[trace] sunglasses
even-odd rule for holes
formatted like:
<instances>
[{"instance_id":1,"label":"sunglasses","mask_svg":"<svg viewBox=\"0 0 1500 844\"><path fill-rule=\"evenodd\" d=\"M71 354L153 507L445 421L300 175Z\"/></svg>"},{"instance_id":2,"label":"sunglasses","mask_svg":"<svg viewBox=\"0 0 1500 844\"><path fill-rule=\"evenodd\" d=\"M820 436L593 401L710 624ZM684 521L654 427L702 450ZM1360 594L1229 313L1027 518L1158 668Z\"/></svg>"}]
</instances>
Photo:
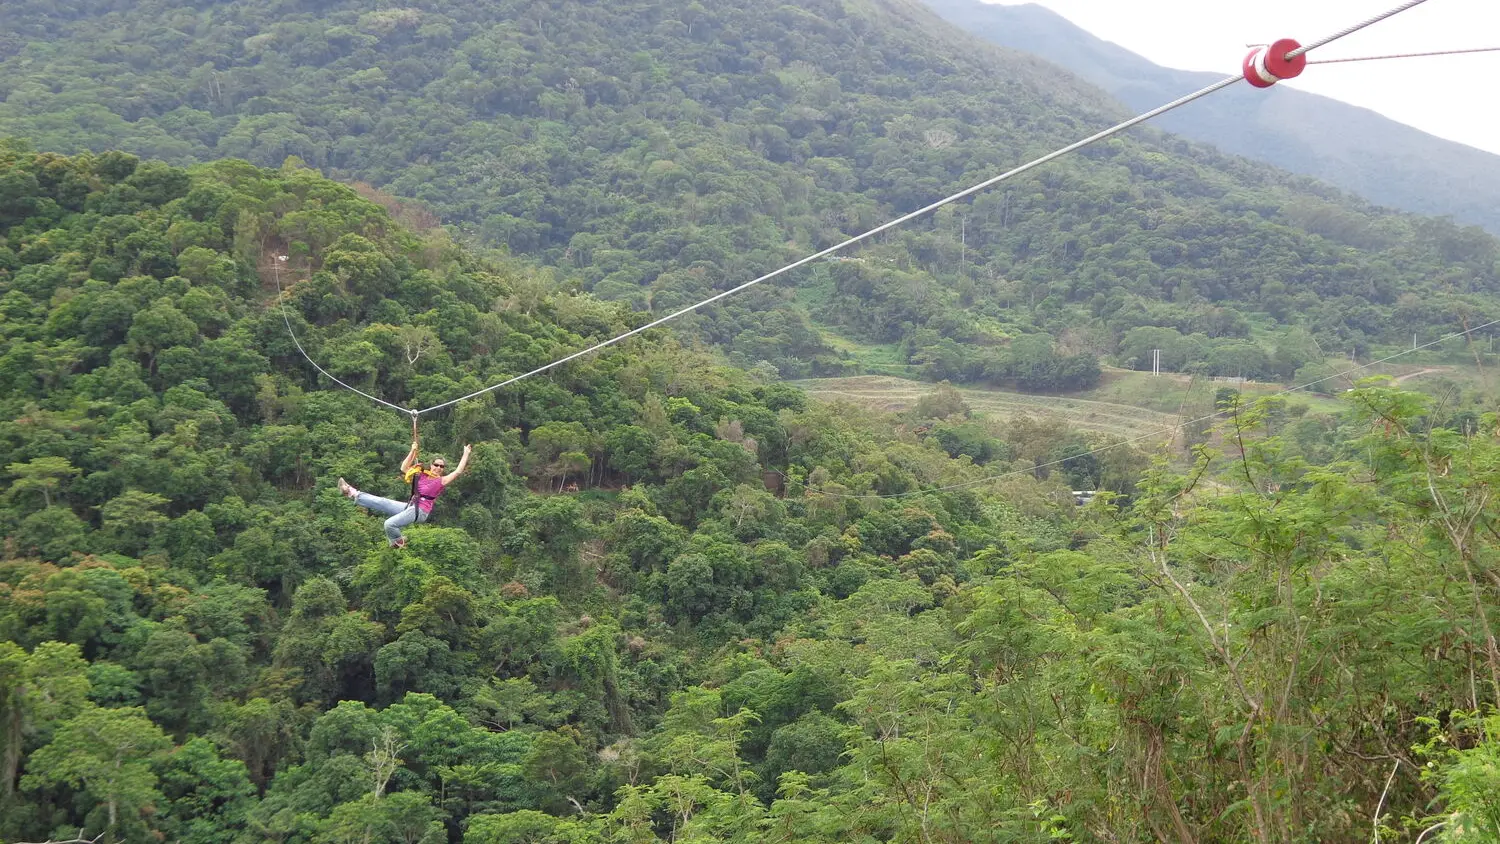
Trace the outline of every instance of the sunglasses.
<instances>
[{"instance_id":1,"label":"sunglasses","mask_svg":"<svg viewBox=\"0 0 1500 844\"><path fill-rule=\"evenodd\" d=\"M433 468L439 469L446 468L446 463L440 462L435 463L431 464Z\"/></svg>"}]
</instances>

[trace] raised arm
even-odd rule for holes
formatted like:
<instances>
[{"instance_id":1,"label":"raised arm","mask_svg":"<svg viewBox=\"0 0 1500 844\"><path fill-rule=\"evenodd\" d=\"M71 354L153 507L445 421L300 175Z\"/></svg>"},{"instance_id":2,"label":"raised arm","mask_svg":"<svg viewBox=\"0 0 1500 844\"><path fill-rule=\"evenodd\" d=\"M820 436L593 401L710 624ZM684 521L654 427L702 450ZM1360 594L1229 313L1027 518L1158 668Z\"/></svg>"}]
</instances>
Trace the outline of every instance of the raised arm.
<instances>
[{"instance_id":1,"label":"raised arm","mask_svg":"<svg viewBox=\"0 0 1500 844\"><path fill-rule=\"evenodd\" d=\"M409 470L418 457L418 443L414 438L411 448L401 464L400 471L403 475Z\"/></svg>"},{"instance_id":2,"label":"raised arm","mask_svg":"<svg viewBox=\"0 0 1500 844\"><path fill-rule=\"evenodd\" d=\"M472 445L465 445L460 460L458 464L453 472L443 477L442 481L445 486L453 481L461 475L466 469L471 456L472 449Z\"/></svg>"}]
</instances>

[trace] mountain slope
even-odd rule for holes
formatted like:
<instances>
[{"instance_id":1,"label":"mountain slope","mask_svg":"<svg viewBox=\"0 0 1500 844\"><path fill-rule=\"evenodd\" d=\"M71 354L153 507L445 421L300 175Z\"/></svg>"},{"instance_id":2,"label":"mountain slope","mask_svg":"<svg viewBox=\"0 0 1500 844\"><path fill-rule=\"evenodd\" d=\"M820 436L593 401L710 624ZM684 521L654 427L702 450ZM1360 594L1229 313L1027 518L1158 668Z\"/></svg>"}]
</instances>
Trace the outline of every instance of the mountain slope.
<instances>
[{"instance_id":1,"label":"mountain slope","mask_svg":"<svg viewBox=\"0 0 1500 844\"><path fill-rule=\"evenodd\" d=\"M795 389L759 383L654 333L423 420L423 459L473 443L474 459L402 551L388 550L379 522L335 491L340 475L371 492L400 497L409 421L317 376L293 344L274 294L279 272L289 319L309 352L339 377L396 403L434 404L621 331L632 317L625 308L554 288L525 267L481 262L437 233L413 234L353 190L297 166L268 171L230 160L183 171L116 152L67 158L0 145L0 716L0 839L44 841L89 828L89 839L118 841L473 842L476 817L511 812L608 813L645 752L640 743L716 648L775 632L824 600L805 548L819 549L831 599L848 596L932 532L945 543L920 557L929 582L982 547L976 541L1008 522L1052 548L1066 544L1073 512L1058 482L1027 481L1041 521L970 496L956 520L937 497L853 500L992 472L947 455L937 443L810 407ZM773 730L819 705L787 702L791 709L767 714L758 760ZM840 529L856 530L872 514L859 554L835 548ZM1011 448L970 424L966 442L1008 456ZM370 790L366 762L381 751L392 770ZM620 765L591 757L618 739L630 754ZM1037 447L1087 449L1086 439L1050 436ZM803 501L826 490L850 500L831 509ZM766 491L765 473L785 478L785 501ZM128 779L128 789L93 777L100 766ZM452 768L462 766L467 797L455 802ZM807 763L771 757L769 774Z\"/></svg>"},{"instance_id":2,"label":"mountain slope","mask_svg":"<svg viewBox=\"0 0 1500 844\"><path fill-rule=\"evenodd\" d=\"M414 7L373 11L353 0L238 0L206 6L185 0L118 0L63 8L31 2L6 11L32 39L0 62L0 132L23 135L45 150L122 147L180 163L229 155L272 166L292 155L341 179L360 179L423 201L470 238L537 258L605 299L663 314L1106 126L1126 113L1099 90L1032 57L966 36L913 0L808 0L795 4L622 2L430 0ZM1495 309L1497 243L1451 224L1387 214L1312 181L1146 130L1098 146L880 239L846 261L821 265L681 321L747 368L763 360L785 375L841 374L850 367L820 337L826 325L870 342L900 344L905 360L930 376L1049 389L1079 386L1098 374L1097 356L1141 363L1126 335L1144 327L1169 330L1197 372L1289 377L1308 356L1300 352L1273 366L1272 355L1294 345L1286 324L1299 323L1326 347L1358 351L1480 319Z\"/></svg>"},{"instance_id":3,"label":"mountain slope","mask_svg":"<svg viewBox=\"0 0 1500 844\"><path fill-rule=\"evenodd\" d=\"M1500 194L1500 156L1430 135L1367 109L1283 86L1263 91L1239 86L1159 118L1161 128L1294 172L1314 177L1381 204L1422 214L1445 215L1500 235L1500 208L1493 199ZM1112 43L1098 39L1051 10L1035 4L1000 5L974 0L926 0L928 6L951 22L994 43L1031 52L1103 88L1133 110L1148 110L1220 79L1223 75L1165 68Z\"/></svg>"},{"instance_id":4,"label":"mountain slope","mask_svg":"<svg viewBox=\"0 0 1500 844\"><path fill-rule=\"evenodd\" d=\"M402 497L408 420L318 377L289 339L276 288L308 350L341 377L397 402L439 402L616 332L640 316L548 282L547 274L466 254L439 231L405 231L383 208L295 163L271 171L228 160L180 170L113 152L66 157L0 144L0 711L0 840L201 844L431 844L930 841L935 844L1075 840L1274 840L1282 829L1337 843L1367 841L1371 816L1408 827L1491 812L1495 727L1466 714L1500 694L1488 620L1500 613L1500 589L1474 571L1498 553L1489 495L1500 483L1496 418L1380 388L1352 393L1346 420L1299 413L1280 399L1236 411L1224 452L1205 448L1182 477L1127 446L1107 450L1050 420L973 418L960 391L940 386L899 420L815 405L787 385L754 381L654 332L423 420L422 458L474 444L473 461L399 550L335 486L342 475L368 491ZM1393 753L1409 754L1433 776L1390 777ZM1077 508L1070 487L1131 493Z\"/></svg>"}]
</instances>

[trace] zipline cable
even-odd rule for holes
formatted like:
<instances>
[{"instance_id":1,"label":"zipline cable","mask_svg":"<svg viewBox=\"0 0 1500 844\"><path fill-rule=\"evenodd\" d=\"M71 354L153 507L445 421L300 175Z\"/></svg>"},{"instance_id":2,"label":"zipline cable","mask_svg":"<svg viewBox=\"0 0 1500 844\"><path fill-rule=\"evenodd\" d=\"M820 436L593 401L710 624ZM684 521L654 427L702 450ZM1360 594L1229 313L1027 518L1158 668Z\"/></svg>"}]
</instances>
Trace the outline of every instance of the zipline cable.
<instances>
[{"instance_id":1,"label":"zipline cable","mask_svg":"<svg viewBox=\"0 0 1500 844\"><path fill-rule=\"evenodd\" d=\"M334 377L310 358L292 334L297 347L313 366L336 383L374 401L415 418L503 388L616 344L677 318L839 251L1045 164L1232 85L1244 79L1257 87L1268 87L1276 82L1299 74L1307 61L1301 57L1311 51L1421 4L1427 0L1408 0L1399 6L1305 46L1290 39L1283 39L1246 57L1242 74L1230 76L1176 100L1148 111L902 216L749 281L609 339L498 383L445 402L421 409L404 408L357 389ZM280 291L279 266L276 285ZM291 330L289 317L286 321L289 334Z\"/></svg>"},{"instance_id":2,"label":"zipline cable","mask_svg":"<svg viewBox=\"0 0 1500 844\"><path fill-rule=\"evenodd\" d=\"M1285 54L1285 59L1289 61L1328 44L1422 4L1427 0L1410 0L1390 10L1365 20L1350 27L1307 45L1298 47Z\"/></svg>"},{"instance_id":3,"label":"zipline cable","mask_svg":"<svg viewBox=\"0 0 1500 844\"><path fill-rule=\"evenodd\" d=\"M1395 59L1442 56L1494 52L1500 52L1500 47L1488 47L1486 48L1476 48L1436 51L1399 54L1314 60L1309 60L1308 65L1320 65Z\"/></svg>"},{"instance_id":4,"label":"zipline cable","mask_svg":"<svg viewBox=\"0 0 1500 844\"><path fill-rule=\"evenodd\" d=\"M959 192L949 196L754 279L617 336L491 386L443 403L415 411L419 414L430 413L516 383L617 343L686 314L827 256L1052 161L1234 84L1250 76L1248 66L1245 73L1230 76L1190 94L1151 110ZM1286 65L1304 54L1421 4L1427 0L1408 0L1404 4L1306 46L1296 46L1284 55Z\"/></svg>"},{"instance_id":5,"label":"zipline cable","mask_svg":"<svg viewBox=\"0 0 1500 844\"><path fill-rule=\"evenodd\" d=\"M964 482L912 491L879 495L834 493L806 488L806 493L831 497L859 499L891 499L956 490L1013 477L1032 474L1039 469L1054 467L1071 460L1094 455L1139 442L1158 438L1164 434L1175 433L1188 425L1211 420L1224 415L1229 411L1217 411L1211 414L1180 422L1174 426L1105 445L1092 450L1039 464L1027 469L1013 470ZM1257 398L1272 398L1303 390L1330 380L1347 377L1352 374L1459 337L1471 337L1473 333L1500 324L1500 318L1478 326L1444 336L1432 341L1298 386L1286 388Z\"/></svg>"},{"instance_id":6,"label":"zipline cable","mask_svg":"<svg viewBox=\"0 0 1500 844\"><path fill-rule=\"evenodd\" d=\"M291 325L285 300L286 296L280 281L280 265L286 261L286 256L277 255L273 260L273 276L278 293L278 300L287 330L297 349L315 369L334 382L364 397L405 414L411 415L415 423L416 411L397 405L363 391L337 378L323 368L306 352Z\"/></svg>"},{"instance_id":7,"label":"zipline cable","mask_svg":"<svg viewBox=\"0 0 1500 844\"><path fill-rule=\"evenodd\" d=\"M949 196L747 282L650 322L637 328L502 382L447 402L418 410L418 414L426 414L502 388L615 344L645 331L829 255L929 213L937 209L1016 176L1152 118L1238 82L1243 78L1236 74L1165 105L1144 113L959 192Z\"/></svg>"}]
</instances>

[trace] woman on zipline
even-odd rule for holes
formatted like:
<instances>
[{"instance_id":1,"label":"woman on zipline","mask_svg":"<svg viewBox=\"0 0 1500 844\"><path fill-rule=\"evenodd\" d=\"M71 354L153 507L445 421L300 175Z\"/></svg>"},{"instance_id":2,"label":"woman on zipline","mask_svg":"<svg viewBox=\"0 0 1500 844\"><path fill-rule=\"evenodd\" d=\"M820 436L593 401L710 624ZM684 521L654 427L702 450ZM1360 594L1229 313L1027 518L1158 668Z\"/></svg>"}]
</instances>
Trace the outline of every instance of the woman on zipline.
<instances>
[{"instance_id":1,"label":"woman on zipline","mask_svg":"<svg viewBox=\"0 0 1500 844\"><path fill-rule=\"evenodd\" d=\"M338 490L361 506L389 516L383 527L392 547L404 548L408 542L402 534L403 528L414 523L425 523L430 516L434 502L446 486L464 473L471 455L471 445L465 445L460 461L454 472L444 475L447 464L443 457L432 458L425 469L417 460L419 445L415 437L411 447L400 467L403 476L410 485L410 499L405 503L368 494L353 487L340 477L338 481Z\"/></svg>"}]
</instances>

